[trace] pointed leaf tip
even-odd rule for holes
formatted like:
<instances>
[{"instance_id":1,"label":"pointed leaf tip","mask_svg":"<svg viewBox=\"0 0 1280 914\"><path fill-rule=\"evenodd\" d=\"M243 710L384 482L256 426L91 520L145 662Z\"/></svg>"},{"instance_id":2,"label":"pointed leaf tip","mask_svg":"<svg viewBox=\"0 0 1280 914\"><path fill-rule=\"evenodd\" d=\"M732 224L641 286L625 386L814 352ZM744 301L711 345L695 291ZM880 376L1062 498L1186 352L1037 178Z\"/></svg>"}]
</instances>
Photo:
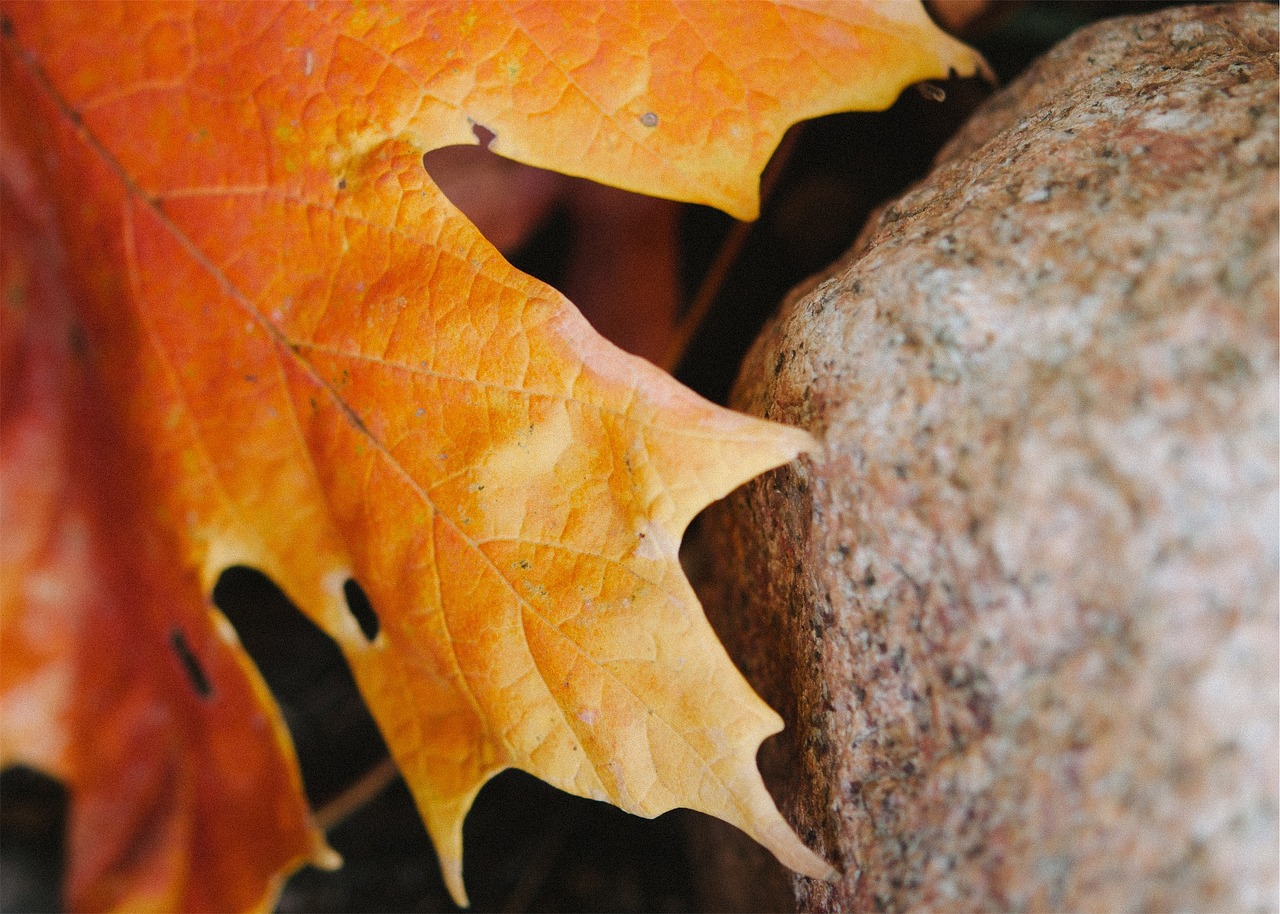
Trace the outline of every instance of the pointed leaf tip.
<instances>
[{"instance_id":1,"label":"pointed leaf tip","mask_svg":"<svg viewBox=\"0 0 1280 914\"><path fill-rule=\"evenodd\" d=\"M649 816L685 805L737 823L797 870L818 877L828 870L781 819L754 766L760 739L780 725L720 647L677 563L679 538L694 513L748 479L817 445L807 433L720 410L601 341L560 295L511 268L447 202L422 171L423 151L473 139L482 123L503 155L624 187L754 215L759 172L791 122L842 108L885 107L906 83L976 68L974 53L939 37L915 4L587 4L475 7L469 4L121 6L111 18L84 4L9 4L3 44L6 123L25 105L12 147L29 149L33 180L67 250L44 266L67 272L57 302L78 307L73 324L96 374L59 362L70 419L52 432L69 496L39 521L93 518L93 556L64 574L86 609L79 644L101 632L120 668L75 668L76 682L107 681L127 692L29 752L57 758L62 744L99 747L74 795L76 821L153 828L117 837L160 850L146 861L95 853L92 833L70 844L78 899L141 898L162 873L172 908L252 908L306 857L335 862L313 838L287 730L247 656L209 623L209 587L225 562L261 567L342 647L437 845L450 894L463 905L462 821L481 785L504 767L520 767L566 790ZM166 797L160 812L140 820L110 788L129 776ZM352 614L340 591L354 572L375 615ZM209 688L202 696L173 650L175 628ZM102 735L141 733L148 739L101 745ZM150 589L135 600L126 580Z\"/></svg>"}]
</instances>

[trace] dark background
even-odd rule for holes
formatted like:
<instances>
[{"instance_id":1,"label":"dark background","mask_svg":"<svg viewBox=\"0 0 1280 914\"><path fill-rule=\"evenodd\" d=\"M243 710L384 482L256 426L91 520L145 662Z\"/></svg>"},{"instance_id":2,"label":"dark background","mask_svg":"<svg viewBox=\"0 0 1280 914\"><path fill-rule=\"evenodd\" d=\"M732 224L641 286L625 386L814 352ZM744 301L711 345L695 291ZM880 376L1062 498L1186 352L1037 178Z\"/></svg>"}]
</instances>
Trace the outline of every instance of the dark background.
<instances>
[{"instance_id":1,"label":"dark background","mask_svg":"<svg viewBox=\"0 0 1280 914\"><path fill-rule=\"evenodd\" d=\"M802 125L790 156L677 374L682 381L715 401L724 402L741 358L760 327L791 286L833 262L849 247L872 209L922 176L944 142L992 89L977 79L942 83L947 98L939 103L910 88L889 111L830 116ZM495 778L481 793L465 825L466 883L475 911L681 912L715 908L715 886L699 885L685 830L696 813L678 810L650 822L607 805L564 794L521 772L511 770ZM298 750L309 798L318 809L378 764L387 751L335 645L297 611L268 579L250 568L231 568L222 576L213 599L230 618L284 710ZM330 831L330 842L346 861L336 873L305 869L290 880L279 903L280 911L453 911L430 845L404 783L398 779ZM67 796L59 784L28 770L14 767L0 775L0 912L57 911ZM1004 85L1041 53L1082 25L1109 16L1153 10L1167 3L1042 2L1005 5L965 39L982 51ZM718 211L690 205L683 210L681 231L683 282L692 297L733 222ZM512 260L519 267L555 285L573 240L569 220L555 213Z\"/></svg>"}]
</instances>

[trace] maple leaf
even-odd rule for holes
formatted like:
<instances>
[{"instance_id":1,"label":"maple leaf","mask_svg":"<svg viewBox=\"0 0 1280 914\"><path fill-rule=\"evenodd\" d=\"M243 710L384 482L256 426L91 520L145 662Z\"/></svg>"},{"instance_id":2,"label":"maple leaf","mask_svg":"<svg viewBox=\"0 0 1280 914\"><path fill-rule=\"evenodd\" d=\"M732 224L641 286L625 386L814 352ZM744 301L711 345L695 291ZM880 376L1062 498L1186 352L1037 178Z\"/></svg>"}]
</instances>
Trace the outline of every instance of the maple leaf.
<instances>
[{"instance_id":1,"label":"maple leaf","mask_svg":"<svg viewBox=\"0 0 1280 914\"><path fill-rule=\"evenodd\" d=\"M263 569L340 645L434 839L449 889L462 904L462 820L481 786L498 771L517 766L563 789L649 816L684 805L736 823L799 872L822 877L830 868L795 837L764 788L753 756L782 721L754 695L715 639L677 562L678 541L696 511L812 444L807 433L718 409L601 339L560 294L511 268L434 186L421 165L424 152L491 133L493 150L526 163L754 217L758 174L789 123L833 110L886 107L908 82L976 69L979 59L935 29L917 4L752 4L120 5L4 4L4 568L0 734L4 761L24 761L63 776L71 787L69 901L82 908L237 909L269 907L282 877L303 860L334 862L303 801L295 758L277 707L209 595L221 571L237 563ZM351 577L370 595L378 626L361 626L343 599Z\"/></svg>"}]
</instances>

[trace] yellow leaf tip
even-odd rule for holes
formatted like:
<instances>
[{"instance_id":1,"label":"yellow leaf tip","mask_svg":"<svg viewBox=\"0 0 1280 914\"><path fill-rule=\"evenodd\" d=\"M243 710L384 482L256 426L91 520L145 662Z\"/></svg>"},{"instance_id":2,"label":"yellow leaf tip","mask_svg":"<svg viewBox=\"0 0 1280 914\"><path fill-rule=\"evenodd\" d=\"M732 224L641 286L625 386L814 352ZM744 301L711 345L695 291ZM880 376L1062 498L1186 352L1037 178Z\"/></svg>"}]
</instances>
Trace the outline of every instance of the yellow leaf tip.
<instances>
[{"instance_id":1,"label":"yellow leaf tip","mask_svg":"<svg viewBox=\"0 0 1280 914\"><path fill-rule=\"evenodd\" d=\"M344 862L342 856L321 838L313 850L310 861L312 865L318 869L326 871L335 871L341 868Z\"/></svg>"},{"instance_id":2,"label":"yellow leaf tip","mask_svg":"<svg viewBox=\"0 0 1280 914\"><path fill-rule=\"evenodd\" d=\"M469 908L470 904L463 879L462 866L462 859L453 857L441 857L439 862L446 887L454 903L460 908L465 909Z\"/></svg>"},{"instance_id":3,"label":"yellow leaf tip","mask_svg":"<svg viewBox=\"0 0 1280 914\"><path fill-rule=\"evenodd\" d=\"M785 826L785 830L766 836L770 840L762 841L782 864L798 874L818 880L832 881L839 876L838 871L821 856L806 846L789 826Z\"/></svg>"},{"instance_id":4,"label":"yellow leaf tip","mask_svg":"<svg viewBox=\"0 0 1280 914\"><path fill-rule=\"evenodd\" d=\"M820 455L824 447L823 441L808 431L802 428L775 423L778 433L780 452L787 454L786 460L779 462L784 463L803 455Z\"/></svg>"}]
</instances>

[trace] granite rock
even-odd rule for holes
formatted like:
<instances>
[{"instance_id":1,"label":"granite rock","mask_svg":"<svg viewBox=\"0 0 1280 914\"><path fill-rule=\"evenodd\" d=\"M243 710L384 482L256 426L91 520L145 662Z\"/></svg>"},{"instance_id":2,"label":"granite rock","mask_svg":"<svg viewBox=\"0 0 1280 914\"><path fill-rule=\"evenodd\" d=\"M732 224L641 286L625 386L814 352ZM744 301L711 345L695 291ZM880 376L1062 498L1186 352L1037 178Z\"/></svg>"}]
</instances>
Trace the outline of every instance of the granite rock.
<instances>
[{"instance_id":1,"label":"granite rock","mask_svg":"<svg viewBox=\"0 0 1280 914\"><path fill-rule=\"evenodd\" d=\"M713 623L760 693L787 718L788 731L765 745L760 761L786 815L843 873L833 884L793 879L799 910L1274 910L1277 904L1278 638L1280 547L1278 356L1277 10L1268 4L1177 8L1099 23L1070 37L984 106L942 153L930 177L874 217L847 258L791 295L746 362L733 399L738 408L814 430L826 447L739 490L704 518L702 534L713 566L704 596Z\"/></svg>"}]
</instances>

